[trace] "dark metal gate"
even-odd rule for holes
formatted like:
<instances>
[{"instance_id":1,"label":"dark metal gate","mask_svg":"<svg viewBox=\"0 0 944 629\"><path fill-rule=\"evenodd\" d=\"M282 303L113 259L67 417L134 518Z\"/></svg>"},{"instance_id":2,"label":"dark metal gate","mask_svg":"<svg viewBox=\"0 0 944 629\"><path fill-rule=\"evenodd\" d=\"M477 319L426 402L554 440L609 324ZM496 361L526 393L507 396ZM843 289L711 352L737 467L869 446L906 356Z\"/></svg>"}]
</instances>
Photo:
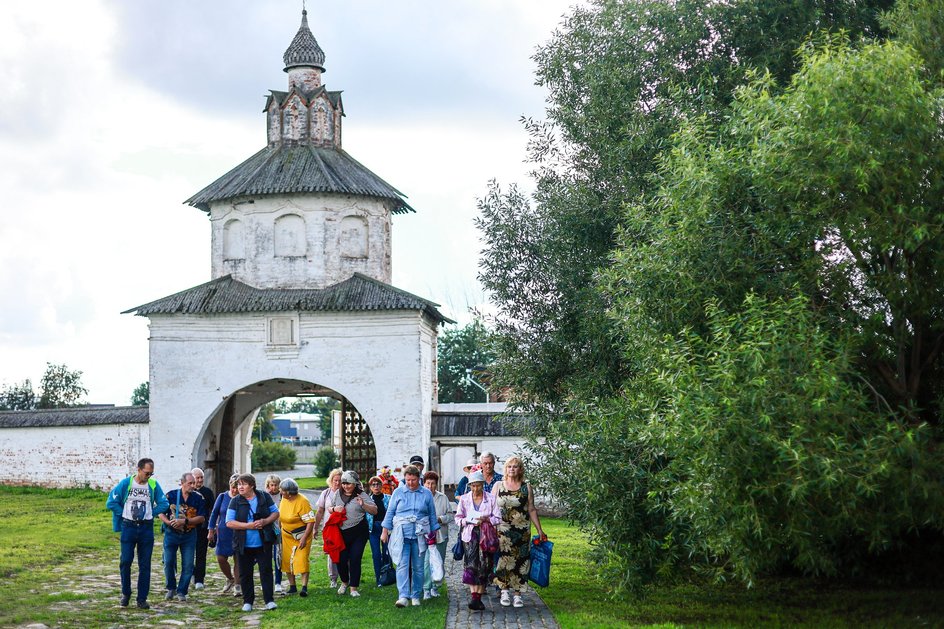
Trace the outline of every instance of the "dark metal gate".
<instances>
[{"instance_id":1,"label":"dark metal gate","mask_svg":"<svg viewBox=\"0 0 944 629\"><path fill-rule=\"evenodd\" d=\"M366 489L367 480L377 472L376 450L372 434L366 422L357 410L345 397L341 399L341 429L342 433L341 446L341 467L346 470L352 469L357 472Z\"/></svg>"}]
</instances>

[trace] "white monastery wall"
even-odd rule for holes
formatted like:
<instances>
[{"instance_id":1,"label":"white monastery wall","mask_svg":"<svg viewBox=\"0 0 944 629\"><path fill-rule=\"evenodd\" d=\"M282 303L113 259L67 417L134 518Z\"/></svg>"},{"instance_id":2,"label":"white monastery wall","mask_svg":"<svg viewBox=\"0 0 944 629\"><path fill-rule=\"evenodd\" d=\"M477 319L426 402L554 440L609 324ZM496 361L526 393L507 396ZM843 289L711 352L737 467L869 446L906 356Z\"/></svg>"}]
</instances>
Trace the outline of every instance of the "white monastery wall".
<instances>
[{"instance_id":1,"label":"white monastery wall","mask_svg":"<svg viewBox=\"0 0 944 629\"><path fill-rule=\"evenodd\" d=\"M289 196L276 195L211 204L211 266L213 279L229 274L241 281L258 288L321 288L343 281L356 271L389 284L392 276L391 253L391 213L385 202L379 199L339 195L297 194Z\"/></svg>"},{"instance_id":2,"label":"white monastery wall","mask_svg":"<svg viewBox=\"0 0 944 629\"><path fill-rule=\"evenodd\" d=\"M251 392L254 384L273 379L299 380L325 386L346 397L358 409L371 428L379 460L407 460L411 454L428 450L434 389L431 354L432 325L416 311L376 311L370 312L242 314L230 315L150 315L150 386L151 455L158 470L177 473L200 462L205 453L205 429L229 396L243 389ZM294 317L299 333L295 344L286 346L266 343L272 318ZM235 436L237 444L249 443L251 423L245 422ZM241 471L248 470L248 448L244 448Z\"/></svg>"},{"instance_id":3,"label":"white monastery wall","mask_svg":"<svg viewBox=\"0 0 944 629\"><path fill-rule=\"evenodd\" d=\"M0 433L3 439L0 445L0 478L5 485L36 485L53 488L91 487L108 491L122 478L129 476L135 468L138 460L149 455L149 424L119 424L109 425L5 428Z\"/></svg>"}]
</instances>

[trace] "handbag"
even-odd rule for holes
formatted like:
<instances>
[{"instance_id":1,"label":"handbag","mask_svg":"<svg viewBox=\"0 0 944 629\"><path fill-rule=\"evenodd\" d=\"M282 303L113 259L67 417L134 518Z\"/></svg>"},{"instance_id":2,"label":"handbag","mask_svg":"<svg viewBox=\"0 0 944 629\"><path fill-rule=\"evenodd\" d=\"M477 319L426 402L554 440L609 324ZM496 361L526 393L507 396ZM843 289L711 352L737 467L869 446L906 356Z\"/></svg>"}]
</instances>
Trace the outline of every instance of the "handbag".
<instances>
[{"instance_id":1,"label":"handbag","mask_svg":"<svg viewBox=\"0 0 944 629\"><path fill-rule=\"evenodd\" d=\"M455 561L462 561L464 557L464 544L462 540L460 535L455 544L451 549L452 555Z\"/></svg>"},{"instance_id":2,"label":"handbag","mask_svg":"<svg viewBox=\"0 0 944 629\"><path fill-rule=\"evenodd\" d=\"M480 548L484 553L493 554L499 550L499 542L497 532L494 526L489 520L484 520L480 525L480 539L479 544Z\"/></svg>"},{"instance_id":3,"label":"handbag","mask_svg":"<svg viewBox=\"0 0 944 629\"><path fill-rule=\"evenodd\" d=\"M381 586L388 586L396 583L396 570L388 556L383 559L378 578L378 580Z\"/></svg>"},{"instance_id":4,"label":"handbag","mask_svg":"<svg viewBox=\"0 0 944 629\"><path fill-rule=\"evenodd\" d=\"M529 580L537 585L541 587L548 587L553 548L553 542L545 539L543 541L537 536L532 537L532 545L530 549L531 565L529 575Z\"/></svg>"}]
</instances>

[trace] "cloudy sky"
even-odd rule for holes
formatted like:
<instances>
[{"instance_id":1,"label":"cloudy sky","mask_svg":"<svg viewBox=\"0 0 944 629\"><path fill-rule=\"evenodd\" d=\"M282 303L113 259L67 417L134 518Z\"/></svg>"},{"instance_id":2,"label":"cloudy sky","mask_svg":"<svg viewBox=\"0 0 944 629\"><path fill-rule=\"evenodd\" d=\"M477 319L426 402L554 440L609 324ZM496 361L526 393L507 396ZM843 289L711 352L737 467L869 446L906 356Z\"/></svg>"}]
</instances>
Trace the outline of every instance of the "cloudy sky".
<instances>
[{"instance_id":1,"label":"cloudy sky","mask_svg":"<svg viewBox=\"0 0 944 629\"><path fill-rule=\"evenodd\" d=\"M181 202L265 145L264 96L269 89L286 89L281 56L299 26L301 0L48 0L41 3L0 3L0 276L0 385L39 379L48 361L83 370L89 402L127 404L133 388L148 378L147 319L119 313L123 310L210 280L209 223L204 213ZM546 41L574 0L357 0L335 3L308 1L309 23L326 54L327 88L345 90L344 149L407 195L417 214L394 217L394 285L441 303L446 314L466 322L469 307L482 307L486 299L475 278L479 243L472 221L489 179L527 185L526 139L518 118L543 116L544 92L534 84L533 50Z\"/></svg>"}]
</instances>

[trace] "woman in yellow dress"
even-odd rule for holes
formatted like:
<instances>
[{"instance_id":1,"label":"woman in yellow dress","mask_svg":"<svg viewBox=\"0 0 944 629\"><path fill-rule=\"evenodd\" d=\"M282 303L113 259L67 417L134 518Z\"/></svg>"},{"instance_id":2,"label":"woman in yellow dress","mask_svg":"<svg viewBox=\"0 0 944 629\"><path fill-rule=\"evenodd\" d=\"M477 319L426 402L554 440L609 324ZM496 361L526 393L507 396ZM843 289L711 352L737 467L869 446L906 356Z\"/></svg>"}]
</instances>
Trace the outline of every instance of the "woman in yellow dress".
<instances>
[{"instance_id":1,"label":"woman in yellow dress","mask_svg":"<svg viewBox=\"0 0 944 629\"><path fill-rule=\"evenodd\" d=\"M280 483L280 490L282 498L279 508L281 533L282 552L281 571L287 575L290 586L286 594L299 593L301 597L306 597L310 571L309 559L315 516L309 501L304 495L300 495L298 485L293 479L287 478ZM301 578L301 591L297 589L296 579Z\"/></svg>"}]
</instances>

